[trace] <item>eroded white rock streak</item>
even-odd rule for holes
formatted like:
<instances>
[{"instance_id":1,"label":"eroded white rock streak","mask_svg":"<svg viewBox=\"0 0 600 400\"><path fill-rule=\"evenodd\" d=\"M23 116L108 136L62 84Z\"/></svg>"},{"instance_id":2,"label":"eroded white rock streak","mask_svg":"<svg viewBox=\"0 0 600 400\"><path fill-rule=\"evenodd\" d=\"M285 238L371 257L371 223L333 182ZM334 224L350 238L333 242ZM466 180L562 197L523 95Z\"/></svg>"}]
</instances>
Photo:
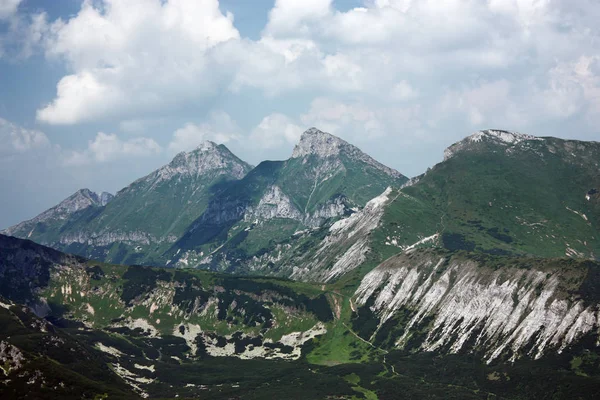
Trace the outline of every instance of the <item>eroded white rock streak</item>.
<instances>
[{"instance_id":1,"label":"eroded white rock streak","mask_svg":"<svg viewBox=\"0 0 600 400\"><path fill-rule=\"evenodd\" d=\"M303 268L295 267L291 278L298 279L308 279L325 282L330 281L357 267L365 261L366 254L369 250L369 239L368 234L377 227L384 211L384 206L388 203L392 188L387 188L382 194L369 201L363 209L346 218L336 222L329 228L329 233L320 244L316 252L312 254L310 259L302 260ZM332 254L340 256L333 260L327 256ZM333 267L328 267L333 261Z\"/></svg>"},{"instance_id":2,"label":"eroded white rock streak","mask_svg":"<svg viewBox=\"0 0 600 400\"><path fill-rule=\"evenodd\" d=\"M290 219L301 220L303 216L301 212L296 208L290 198L281 190L279 186L272 185L265 193L256 207L248 207L244 216L244 220L251 221L256 219L265 220L276 218L286 218Z\"/></svg>"},{"instance_id":3,"label":"eroded white rock streak","mask_svg":"<svg viewBox=\"0 0 600 400\"><path fill-rule=\"evenodd\" d=\"M411 255L399 255L385 262L365 276L355 294L356 302L363 307L371 297L373 301L371 308L380 318L380 326L402 309L412 311L403 336L397 338L396 344L400 347L404 346L417 329L422 329L426 317L432 318L420 347L427 351L442 350L452 352L482 350L488 362L504 355L514 360L526 350L528 356L538 359L548 351L560 351L587 333L599 328L599 309L597 304L587 305L581 300L570 298L561 283L564 279L561 270L544 270L504 267L496 270L480 265L476 261L442 257L428 250ZM583 279L583 271L571 271L579 280Z\"/></svg>"}]
</instances>

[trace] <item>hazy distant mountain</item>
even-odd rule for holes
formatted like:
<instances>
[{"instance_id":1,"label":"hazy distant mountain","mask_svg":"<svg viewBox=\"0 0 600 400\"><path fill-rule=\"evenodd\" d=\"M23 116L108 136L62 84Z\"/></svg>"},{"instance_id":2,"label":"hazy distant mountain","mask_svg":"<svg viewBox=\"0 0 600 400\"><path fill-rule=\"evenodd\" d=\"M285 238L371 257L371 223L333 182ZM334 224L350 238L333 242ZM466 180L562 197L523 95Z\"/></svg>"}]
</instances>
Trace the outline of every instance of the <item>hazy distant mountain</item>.
<instances>
[{"instance_id":1,"label":"hazy distant mountain","mask_svg":"<svg viewBox=\"0 0 600 400\"><path fill-rule=\"evenodd\" d=\"M211 197L223 182L242 178L252 167L240 160L224 146L207 141L189 153L179 153L169 164L134 182L122 190L109 202L85 190L79 192L62 203L31 220L8 229L3 233L33 240L62 250L102 260L120 263L137 263L142 262L159 263L160 254L179 238L189 225L203 213Z\"/></svg>"},{"instance_id":2,"label":"hazy distant mountain","mask_svg":"<svg viewBox=\"0 0 600 400\"><path fill-rule=\"evenodd\" d=\"M100 208L107 205L114 197L112 194L105 192L98 194L87 189L81 189L58 204L32 219L18 224L1 232L5 234L36 239L45 237L48 229L58 231L68 224L71 217L75 214L89 208Z\"/></svg>"}]
</instances>

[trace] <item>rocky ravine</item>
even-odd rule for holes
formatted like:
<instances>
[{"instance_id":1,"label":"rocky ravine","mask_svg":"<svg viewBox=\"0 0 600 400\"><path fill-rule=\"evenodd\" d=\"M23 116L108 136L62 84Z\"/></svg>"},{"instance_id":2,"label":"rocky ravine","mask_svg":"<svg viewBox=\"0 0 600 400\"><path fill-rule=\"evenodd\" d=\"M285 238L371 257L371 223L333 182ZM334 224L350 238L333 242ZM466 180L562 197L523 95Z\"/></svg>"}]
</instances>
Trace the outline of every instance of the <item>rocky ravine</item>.
<instances>
[{"instance_id":1,"label":"rocky ravine","mask_svg":"<svg viewBox=\"0 0 600 400\"><path fill-rule=\"evenodd\" d=\"M314 252L308 253L297 259L293 259L290 263L293 271L291 277L295 279L325 282L329 282L351 271L359 266L365 261L366 255L369 250L369 233L378 226L380 219L383 214L385 205L389 202L392 189L388 188L384 193L368 202L364 208L348 217L337 221L329 228L327 236L321 241Z\"/></svg>"}]
</instances>

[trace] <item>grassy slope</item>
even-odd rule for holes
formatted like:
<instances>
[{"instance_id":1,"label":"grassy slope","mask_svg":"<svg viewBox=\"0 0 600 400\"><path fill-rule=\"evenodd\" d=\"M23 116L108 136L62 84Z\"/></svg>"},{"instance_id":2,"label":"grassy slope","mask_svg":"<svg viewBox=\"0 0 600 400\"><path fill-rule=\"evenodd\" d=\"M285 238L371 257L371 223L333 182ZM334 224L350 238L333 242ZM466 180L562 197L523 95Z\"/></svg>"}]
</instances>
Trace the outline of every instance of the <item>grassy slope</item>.
<instances>
[{"instance_id":1,"label":"grassy slope","mask_svg":"<svg viewBox=\"0 0 600 400\"><path fill-rule=\"evenodd\" d=\"M592 160L600 155L599 146L593 143L574 160L566 153L564 141L546 139L550 144L535 141L529 148L508 153L501 148L491 146L485 151L465 151L434 167L414 186L406 188L387 209L380 229L375 232L373 242L378 252L386 256L398 250L385 245L388 237L396 238L399 244L410 245L425 237L441 232L443 246L452 250L472 250L497 254L532 255L546 257L563 257L568 247L577 251L585 257L597 257L600 252L600 234L598 227L600 209L596 200L586 201L586 193L600 186L600 175ZM551 145L555 152L547 150Z\"/></svg>"},{"instance_id":2,"label":"grassy slope","mask_svg":"<svg viewBox=\"0 0 600 400\"><path fill-rule=\"evenodd\" d=\"M16 236L33 240L39 243L46 243L64 251L108 262L127 264L143 263L161 265L165 263L163 254L205 210L211 198L225 187L232 178L227 172L227 165L224 169L209 171L201 176L176 175L170 179L161 181L159 172L155 171L147 176L138 180L119 192L111 202L103 207L90 207L75 213L66 219L52 220L36 225L29 236L29 231L14 232ZM140 241L133 246L126 240L105 245L91 245L76 243L68 245L61 243L61 238L80 233L97 236L107 233L136 235L150 238L151 243L147 245ZM237 158L222 145L218 151L225 154L226 164L238 164L250 171L250 166ZM176 159L171 163L173 168L177 168Z\"/></svg>"}]
</instances>

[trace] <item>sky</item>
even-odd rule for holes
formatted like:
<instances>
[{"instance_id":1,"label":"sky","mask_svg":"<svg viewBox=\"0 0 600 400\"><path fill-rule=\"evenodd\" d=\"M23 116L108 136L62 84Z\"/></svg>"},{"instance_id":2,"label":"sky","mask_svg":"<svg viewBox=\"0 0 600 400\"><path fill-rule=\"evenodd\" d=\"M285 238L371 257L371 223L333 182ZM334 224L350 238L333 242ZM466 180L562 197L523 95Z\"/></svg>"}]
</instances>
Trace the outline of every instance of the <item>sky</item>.
<instances>
[{"instance_id":1,"label":"sky","mask_svg":"<svg viewBox=\"0 0 600 400\"><path fill-rule=\"evenodd\" d=\"M501 129L537 135L600 141L600 3L595 0L129 0L0 0L0 229L33 217L81 188L113 193L171 160L177 152L193 150L205 139L225 144L242 159L255 165L266 159L287 159L303 131L313 126L349 141L381 162L413 177L442 160L445 147L481 129Z\"/></svg>"}]
</instances>

